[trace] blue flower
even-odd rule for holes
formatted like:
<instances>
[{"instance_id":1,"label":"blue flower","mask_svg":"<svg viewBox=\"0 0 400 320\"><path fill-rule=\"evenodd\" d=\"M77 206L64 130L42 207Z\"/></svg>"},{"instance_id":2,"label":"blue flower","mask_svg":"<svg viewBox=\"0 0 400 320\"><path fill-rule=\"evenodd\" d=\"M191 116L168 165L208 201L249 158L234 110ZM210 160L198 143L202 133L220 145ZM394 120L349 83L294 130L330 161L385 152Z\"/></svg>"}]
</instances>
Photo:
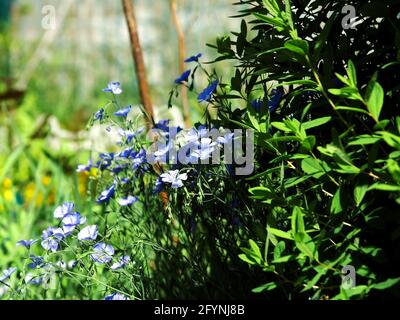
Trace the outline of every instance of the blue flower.
<instances>
[{"instance_id":1,"label":"blue flower","mask_svg":"<svg viewBox=\"0 0 400 320\"><path fill-rule=\"evenodd\" d=\"M133 196L130 196L130 195L126 198L122 198L118 199L118 204L121 206L129 206L136 202L137 200L138 202L138 198Z\"/></svg>"},{"instance_id":2,"label":"blue flower","mask_svg":"<svg viewBox=\"0 0 400 320\"><path fill-rule=\"evenodd\" d=\"M283 89L280 87L276 89L274 89L272 90L272 94L268 103L269 112L272 113L276 110L279 105L284 93Z\"/></svg>"},{"instance_id":3,"label":"blue flower","mask_svg":"<svg viewBox=\"0 0 400 320\"><path fill-rule=\"evenodd\" d=\"M30 258L32 262L28 264L28 267L32 269L39 268L41 268L44 264L44 258L42 256L38 256L30 255Z\"/></svg>"},{"instance_id":4,"label":"blue flower","mask_svg":"<svg viewBox=\"0 0 400 320\"><path fill-rule=\"evenodd\" d=\"M48 237L50 238L44 239L41 243L42 247L46 250L50 251L55 252L58 250L59 246L59 241L54 238Z\"/></svg>"},{"instance_id":5,"label":"blue flower","mask_svg":"<svg viewBox=\"0 0 400 320\"><path fill-rule=\"evenodd\" d=\"M106 296L104 300L129 300L129 298L128 298L122 294L118 293L116 293Z\"/></svg>"},{"instance_id":6,"label":"blue flower","mask_svg":"<svg viewBox=\"0 0 400 320\"><path fill-rule=\"evenodd\" d=\"M135 152L130 155L129 158L130 159L132 160L133 168L135 170L142 164L146 163L147 159L146 158L146 151L143 149L142 148L139 152Z\"/></svg>"},{"instance_id":7,"label":"blue flower","mask_svg":"<svg viewBox=\"0 0 400 320\"><path fill-rule=\"evenodd\" d=\"M131 110L132 106L130 105L125 108L121 109L114 113L115 116L127 117L127 116Z\"/></svg>"},{"instance_id":8,"label":"blue flower","mask_svg":"<svg viewBox=\"0 0 400 320\"><path fill-rule=\"evenodd\" d=\"M178 84L182 84L183 82L187 82L190 74L191 72L191 70L185 70L187 71L183 72L181 76L179 76L176 80L175 78L175 83Z\"/></svg>"},{"instance_id":9,"label":"blue flower","mask_svg":"<svg viewBox=\"0 0 400 320\"><path fill-rule=\"evenodd\" d=\"M63 218L62 222L63 224L63 231L65 236L70 234L74 230L77 225L83 224L86 222L86 218L81 216L80 213L76 212L68 214Z\"/></svg>"},{"instance_id":10,"label":"blue flower","mask_svg":"<svg viewBox=\"0 0 400 320\"><path fill-rule=\"evenodd\" d=\"M81 164L77 166L76 172L89 172L90 170L93 166L93 164L91 160L89 160L87 164L88 165L85 165Z\"/></svg>"},{"instance_id":11,"label":"blue flower","mask_svg":"<svg viewBox=\"0 0 400 320\"><path fill-rule=\"evenodd\" d=\"M113 264L110 268L115 271L116 270L120 269L126 266L130 261L130 257L128 256L122 256L118 261Z\"/></svg>"},{"instance_id":12,"label":"blue flower","mask_svg":"<svg viewBox=\"0 0 400 320\"><path fill-rule=\"evenodd\" d=\"M193 150L193 151L190 155L191 160L192 159L196 159L204 160L209 158L215 150L216 143L214 142L209 138L202 138L200 143L197 145L197 149Z\"/></svg>"},{"instance_id":13,"label":"blue flower","mask_svg":"<svg viewBox=\"0 0 400 320\"><path fill-rule=\"evenodd\" d=\"M31 275L33 274L29 273L25 276L25 283L28 284L35 285L39 285L43 283L43 277L41 276Z\"/></svg>"},{"instance_id":14,"label":"blue flower","mask_svg":"<svg viewBox=\"0 0 400 320\"><path fill-rule=\"evenodd\" d=\"M93 250L95 253L91 255L91 257L94 261L99 263L102 264L107 263L111 261L114 254L114 248L110 245L103 243L96 243L98 244L94 245Z\"/></svg>"},{"instance_id":15,"label":"blue flower","mask_svg":"<svg viewBox=\"0 0 400 320\"><path fill-rule=\"evenodd\" d=\"M109 82L107 88L106 88L101 91L106 92L112 92L113 94L118 95L122 93L122 89L120 87L120 82Z\"/></svg>"},{"instance_id":16,"label":"blue flower","mask_svg":"<svg viewBox=\"0 0 400 320\"><path fill-rule=\"evenodd\" d=\"M10 276L18 269L14 267L12 267L3 271L1 276L0 277L0 281L3 282L9 278L10 278Z\"/></svg>"},{"instance_id":17,"label":"blue flower","mask_svg":"<svg viewBox=\"0 0 400 320\"><path fill-rule=\"evenodd\" d=\"M160 143L159 144L157 151L154 152L154 161L163 163L167 163L168 161L168 156L173 147L172 143L168 143L167 145Z\"/></svg>"},{"instance_id":18,"label":"blue flower","mask_svg":"<svg viewBox=\"0 0 400 320\"><path fill-rule=\"evenodd\" d=\"M96 112L94 116L94 120L98 120L100 121L104 118L104 114L105 110L102 108L100 109Z\"/></svg>"},{"instance_id":19,"label":"blue flower","mask_svg":"<svg viewBox=\"0 0 400 320\"><path fill-rule=\"evenodd\" d=\"M115 192L115 184L112 185L107 189L103 191L97 201L97 203L108 203L110 199L114 196Z\"/></svg>"},{"instance_id":20,"label":"blue flower","mask_svg":"<svg viewBox=\"0 0 400 320\"><path fill-rule=\"evenodd\" d=\"M183 61L187 63L194 62L198 62L199 58L203 55L200 53L196 55L190 57L185 60Z\"/></svg>"},{"instance_id":21,"label":"blue flower","mask_svg":"<svg viewBox=\"0 0 400 320\"><path fill-rule=\"evenodd\" d=\"M165 120L161 120L156 124L155 124L154 128L159 129L165 132L168 132L169 130L169 124L170 120L168 119L163 119Z\"/></svg>"},{"instance_id":22,"label":"blue flower","mask_svg":"<svg viewBox=\"0 0 400 320\"><path fill-rule=\"evenodd\" d=\"M180 174L179 175L179 170L173 170L169 171L160 175L161 178L164 183L170 183L173 189L174 188L179 188L183 186L183 180L187 180L187 178L188 178L186 173Z\"/></svg>"},{"instance_id":23,"label":"blue flower","mask_svg":"<svg viewBox=\"0 0 400 320\"><path fill-rule=\"evenodd\" d=\"M155 182L154 188L153 191L154 194L160 193L163 189L164 185L162 181L162 178L160 177L159 176Z\"/></svg>"},{"instance_id":24,"label":"blue flower","mask_svg":"<svg viewBox=\"0 0 400 320\"><path fill-rule=\"evenodd\" d=\"M219 81L217 80L215 80L198 95L198 101L201 102L208 102L211 98L212 95L217 88Z\"/></svg>"},{"instance_id":25,"label":"blue flower","mask_svg":"<svg viewBox=\"0 0 400 320\"><path fill-rule=\"evenodd\" d=\"M134 132L129 130L121 130L123 129L118 130L119 135L124 138L126 139L126 143L130 143L132 140L134 138L143 132L145 128L143 127Z\"/></svg>"},{"instance_id":26,"label":"blue flower","mask_svg":"<svg viewBox=\"0 0 400 320\"><path fill-rule=\"evenodd\" d=\"M257 98L259 99L256 99L251 102L251 106L253 107L256 112L260 113L262 111L263 105L263 99L261 98Z\"/></svg>"},{"instance_id":27,"label":"blue flower","mask_svg":"<svg viewBox=\"0 0 400 320\"><path fill-rule=\"evenodd\" d=\"M74 203L70 202L66 202L60 206L57 207L54 212L54 217L58 219L62 219L66 215L73 212L74 208Z\"/></svg>"},{"instance_id":28,"label":"blue flower","mask_svg":"<svg viewBox=\"0 0 400 320\"><path fill-rule=\"evenodd\" d=\"M32 239L30 240L21 240L16 243L17 246L23 246L28 249L35 243L39 240L35 239Z\"/></svg>"},{"instance_id":29,"label":"blue flower","mask_svg":"<svg viewBox=\"0 0 400 320\"><path fill-rule=\"evenodd\" d=\"M124 158L128 158L133 151L133 148L127 148L125 149L117 155L119 156L117 157Z\"/></svg>"},{"instance_id":30,"label":"blue flower","mask_svg":"<svg viewBox=\"0 0 400 320\"><path fill-rule=\"evenodd\" d=\"M59 243L65 236L64 231L60 228L59 228L50 227L43 231L42 236L43 241L41 243L42 247L47 250L50 251L55 252L57 251L59 247Z\"/></svg>"},{"instance_id":31,"label":"blue flower","mask_svg":"<svg viewBox=\"0 0 400 320\"><path fill-rule=\"evenodd\" d=\"M230 141L232 141L234 137L234 133L229 133L223 136L224 137L219 137L217 138L217 142L222 145L223 144L228 144L232 142Z\"/></svg>"},{"instance_id":32,"label":"blue flower","mask_svg":"<svg viewBox=\"0 0 400 320\"><path fill-rule=\"evenodd\" d=\"M98 229L97 225L91 225L82 229L78 234L78 240L85 241L92 240L96 240L98 233Z\"/></svg>"}]
</instances>

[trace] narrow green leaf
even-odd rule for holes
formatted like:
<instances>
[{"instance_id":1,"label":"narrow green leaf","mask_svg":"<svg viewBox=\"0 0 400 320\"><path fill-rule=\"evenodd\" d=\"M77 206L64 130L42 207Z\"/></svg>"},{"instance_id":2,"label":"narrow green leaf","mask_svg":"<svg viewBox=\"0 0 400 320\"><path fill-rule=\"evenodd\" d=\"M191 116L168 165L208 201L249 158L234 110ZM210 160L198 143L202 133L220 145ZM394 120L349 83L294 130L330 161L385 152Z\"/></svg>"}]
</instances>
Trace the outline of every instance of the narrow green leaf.
<instances>
[{"instance_id":1,"label":"narrow green leaf","mask_svg":"<svg viewBox=\"0 0 400 320\"><path fill-rule=\"evenodd\" d=\"M370 113L373 118L376 122L379 122L379 118L384 102L384 95L385 95L384 91L382 87L378 82L375 81L374 80L370 86L371 87L371 91L367 97L367 106Z\"/></svg>"}]
</instances>

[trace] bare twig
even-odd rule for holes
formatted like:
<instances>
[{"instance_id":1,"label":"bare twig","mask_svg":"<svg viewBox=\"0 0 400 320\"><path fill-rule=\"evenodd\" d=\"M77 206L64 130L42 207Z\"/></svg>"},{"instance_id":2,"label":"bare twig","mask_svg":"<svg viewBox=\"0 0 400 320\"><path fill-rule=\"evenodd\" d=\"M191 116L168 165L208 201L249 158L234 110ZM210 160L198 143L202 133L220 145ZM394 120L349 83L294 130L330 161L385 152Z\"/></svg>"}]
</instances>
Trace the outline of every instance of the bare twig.
<instances>
[{"instance_id":1,"label":"bare twig","mask_svg":"<svg viewBox=\"0 0 400 320\"><path fill-rule=\"evenodd\" d=\"M134 12L134 7L131 0L122 0L123 8L128 27L129 32L133 58L134 62L141 100L143 106L148 116L147 123L148 128L152 127L151 126L151 120L154 114L148 85L146 77L146 73L142 49L140 44L137 27L137 24Z\"/></svg>"},{"instance_id":2,"label":"bare twig","mask_svg":"<svg viewBox=\"0 0 400 320\"><path fill-rule=\"evenodd\" d=\"M179 52L179 72L182 73L185 71L184 58L185 60L185 36L180 23L177 12L177 0L170 0L170 6L172 15L172 19L178 36ZM188 128L191 126L189 106L188 99L187 90L187 86L181 86L181 93L183 109L183 115L186 128Z\"/></svg>"}]
</instances>

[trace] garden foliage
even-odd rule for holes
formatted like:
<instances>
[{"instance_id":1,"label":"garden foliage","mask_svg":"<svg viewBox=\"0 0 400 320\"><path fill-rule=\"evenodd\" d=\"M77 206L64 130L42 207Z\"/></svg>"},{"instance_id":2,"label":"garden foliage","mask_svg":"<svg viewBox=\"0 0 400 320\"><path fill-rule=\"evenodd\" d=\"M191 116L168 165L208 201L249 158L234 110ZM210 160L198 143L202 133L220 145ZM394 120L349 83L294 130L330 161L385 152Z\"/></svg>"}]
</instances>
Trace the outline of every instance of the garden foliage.
<instances>
[{"instance_id":1,"label":"garden foliage","mask_svg":"<svg viewBox=\"0 0 400 320\"><path fill-rule=\"evenodd\" d=\"M121 106L118 98L123 92L119 83L112 82L104 91L111 96L111 101L94 115L91 124L105 123L120 136L115 152L101 154L99 158L77 168L81 172L99 171L89 193L97 203L83 218L72 203L67 202L53 211L57 226L44 230L39 243L44 256L30 256L29 265L43 282L48 269L59 277L58 292L71 284L63 278L73 279L82 297L116 299L133 298L256 298L294 300L399 297L400 235L400 121L399 110L400 33L397 15L398 1L294 1L264 0L260 1L240 1L238 18L242 18L240 31L218 39L214 46L219 56L213 61L230 60L234 62L234 76L230 80L219 76L197 55L187 59L188 71L177 78L170 96L170 104L177 97L179 85L186 85L204 107L204 120L189 131L176 128L176 142L172 142L170 123L146 118L155 130L150 136L138 125L141 121L129 117L132 107ZM171 142L180 148L194 142L204 146L202 153L189 156L204 160L233 137L213 142L204 138L203 131L211 128L252 129L255 136L254 172L246 176L235 175L235 165L228 164L222 155L219 164L178 163L173 165L148 162L148 147L156 141L167 144L155 152L156 157L168 156ZM343 28L343 5L353 5L361 21L354 29ZM26 280L26 271L21 271L23 279L7 293L14 297L28 294L32 279ZM343 270L355 269L355 281L342 282ZM196 84L201 72L207 76L209 84L205 89ZM5 283L15 270L7 269L1 282ZM34 250L35 243L21 242L29 250ZM74 263L66 264L60 260L70 259Z\"/></svg>"}]
</instances>

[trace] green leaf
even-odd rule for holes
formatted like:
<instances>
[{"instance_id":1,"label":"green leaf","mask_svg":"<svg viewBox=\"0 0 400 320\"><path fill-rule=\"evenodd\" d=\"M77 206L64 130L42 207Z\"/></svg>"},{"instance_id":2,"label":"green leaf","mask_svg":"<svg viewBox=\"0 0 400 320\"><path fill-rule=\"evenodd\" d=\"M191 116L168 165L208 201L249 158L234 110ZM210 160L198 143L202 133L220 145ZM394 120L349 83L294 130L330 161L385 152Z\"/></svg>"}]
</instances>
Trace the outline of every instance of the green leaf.
<instances>
[{"instance_id":1,"label":"green leaf","mask_svg":"<svg viewBox=\"0 0 400 320\"><path fill-rule=\"evenodd\" d=\"M333 214L337 214L342 212L343 211L342 204L342 192L340 187L336 192L332 200L331 205L330 212Z\"/></svg>"},{"instance_id":2,"label":"green leaf","mask_svg":"<svg viewBox=\"0 0 400 320\"><path fill-rule=\"evenodd\" d=\"M281 230L270 227L268 227L267 230L270 233L278 237L290 240L294 240L293 236L289 233Z\"/></svg>"},{"instance_id":3,"label":"green leaf","mask_svg":"<svg viewBox=\"0 0 400 320\"><path fill-rule=\"evenodd\" d=\"M370 90L370 91L367 95L367 104L368 110L373 118L376 122L379 122L379 118L384 102L384 96L385 94L383 89L381 85L377 82L373 80L372 79L373 82L369 84Z\"/></svg>"},{"instance_id":4,"label":"green leaf","mask_svg":"<svg viewBox=\"0 0 400 320\"><path fill-rule=\"evenodd\" d=\"M304 57L306 57L309 53L309 46L307 41L299 39L295 39L297 40L289 40L285 42L284 46L290 51L298 54Z\"/></svg>"},{"instance_id":5,"label":"green leaf","mask_svg":"<svg viewBox=\"0 0 400 320\"><path fill-rule=\"evenodd\" d=\"M356 204L358 207L361 203L364 197L368 190L368 184L365 184L359 183L355 186L354 193L354 199L356 203Z\"/></svg>"},{"instance_id":6,"label":"green leaf","mask_svg":"<svg viewBox=\"0 0 400 320\"><path fill-rule=\"evenodd\" d=\"M317 178L321 177L322 176L328 172L331 171L330 167L323 161L309 157L310 158L303 159L301 163L301 167L303 171L307 174L312 175Z\"/></svg>"},{"instance_id":7,"label":"green leaf","mask_svg":"<svg viewBox=\"0 0 400 320\"><path fill-rule=\"evenodd\" d=\"M255 255L255 256L261 260L262 260L262 255L260 250L258 246L255 242L256 241L254 241L250 239L249 242L250 247L252 251Z\"/></svg>"},{"instance_id":8,"label":"green leaf","mask_svg":"<svg viewBox=\"0 0 400 320\"><path fill-rule=\"evenodd\" d=\"M279 5L277 4L276 0L263 0L263 4L265 8L269 11L270 14L274 16L278 16L280 11Z\"/></svg>"},{"instance_id":9,"label":"green leaf","mask_svg":"<svg viewBox=\"0 0 400 320\"><path fill-rule=\"evenodd\" d=\"M348 75L351 86L356 87L357 87L357 80L356 69L354 64L351 59L348 62L348 66L346 72L347 70L347 75Z\"/></svg>"},{"instance_id":10,"label":"green leaf","mask_svg":"<svg viewBox=\"0 0 400 320\"><path fill-rule=\"evenodd\" d=\"M278 286L273 282L269 282L271 283L267 283L259 287L252 289L252 292L255 293L261 293L261 292L274 290Z\"/></svg>"},{"instance_id":11,"label":"green leaf","mask_svg":"<svg viewBox=\"0 0 400 320\"><path fill-rule=\"evenodd\" d=\"M370 135L364 134L366 135L360 135L352 139L348 144L349 145L366 145L373 144L377 142L382 139L380 136L376 135Z\"/></svg>"},{"instance_id":12,"label":"green leaf","mask_svg":"<svg viewBox=\"0 0 400 320\"><path fill-rule=\"evenodd\" d=\"M297 241L295 242L296 246L300 251L306 255L311 259L317 258L316 246L315 245L311 238L308 234L304 234L302 238L302 241Z\"/></svg>"},{"instance_id":13,"label":"green leaf","mask_svg":"<svg viewBox=\"0 0 400 320\"><path fill-rule=\"evenodd\" d=\"M272 122L271 125L277 129L285 132L291 132L291 129L288 128L285 123L279 122Z\"/></svg>"},{"instance_id":14,"label":"green leaf","mask_svg":"<svg viewBox=\"0 0 400 320\"><path fill-rule=\"evenodd\" d=\"M258 13L254 13L255 16L259 19L282 30L286 28L286 24L279 18L272 18Z\"/></svg>"},{"instance_id":15,"label":"green leaf","mask_svg":"<svg viewBox=\"0 0 400 320\"><path fill-rule=\"evenodd\" d=\"M391 287L395 285L400 281L400 277L396 278L391 278L386 280L386 281L376 284L375 284L371 287L374 289L380 290L384 290Z\"/></svg>"},{"instance_id":16,"label":"green leaf","mask_svg":"<svg viewBox=\"0 0 400 320\"><path fill-rule=\"evenodd\" d=\"M324 117L316 119L303 123L302 122L302 127L306 130L316 127L320 126L329 122L330 120L331 122L332 117L328 116L329 117Z\"/></svg>"},{"instance_id":17,"label":"green leaf","mask_svg":"<svg viewBox=\"0 0 400 320\"><path fill-rule=\"evenodd\" d=\"M241 260L249 264L253 265L257 264L256 263L248 258L247 255L243 254L240 254L239 257Z\"/></svg>"},{"instance_id":18,"label":"green leaf","mask_svg":"<svg viewBox=\"0 0 400 320\"><path fill-rule=\"evenodd\" d=\"M335 109L338 110L350 111L354 112L361 113L369 115L370 114L366 111L362 109L353 107L339 106Z\"/></svg>"},{"instance_id":19,"label":"green leaf","mask_svg":"<svg viewBox=\"0 0 400 320\"><path fill-rule=\"evenodd\" d=\"M376 183L372 185L368 188L368 191L373 190L387 191L392 192L396 192L400 191L400 186L385 184L380 183Z\"/></svg>"},{"instance_id":20,"label":"green leaf","mask_svg":"<svg viewBox=\"0 0 400 320\"><path fill-rule=\"evenodd\" d=\"M357 88L351 87L343 87L345 88L335 89L337 88L332 89L328 89L328 92L334 95L343 97L351 100L355 100L362 101L362 98Z\"/></svg>"},{"instance_id":21,"label":"green leaf","mask_svg":"<svg viewBox=\"0 0 400 320\"><path fill-rule=\"evenodd\" d=\"M301 208L295 206L293 210L291 220L292 234L296 235L298 233L306 233L304 225L303 214Z\"/></svg>"},{"instance_id":22,"label":"green leaf","mask_svg":"<svg viewBox=\"0 0 400 320\"><path fill-rule=\"evenodd\" d=\"M276 246L275 246L273 255L275 260L281 257L283 252L284 252L286 246L284 241L279 241Z\"/></svg>"}]
</instances>

